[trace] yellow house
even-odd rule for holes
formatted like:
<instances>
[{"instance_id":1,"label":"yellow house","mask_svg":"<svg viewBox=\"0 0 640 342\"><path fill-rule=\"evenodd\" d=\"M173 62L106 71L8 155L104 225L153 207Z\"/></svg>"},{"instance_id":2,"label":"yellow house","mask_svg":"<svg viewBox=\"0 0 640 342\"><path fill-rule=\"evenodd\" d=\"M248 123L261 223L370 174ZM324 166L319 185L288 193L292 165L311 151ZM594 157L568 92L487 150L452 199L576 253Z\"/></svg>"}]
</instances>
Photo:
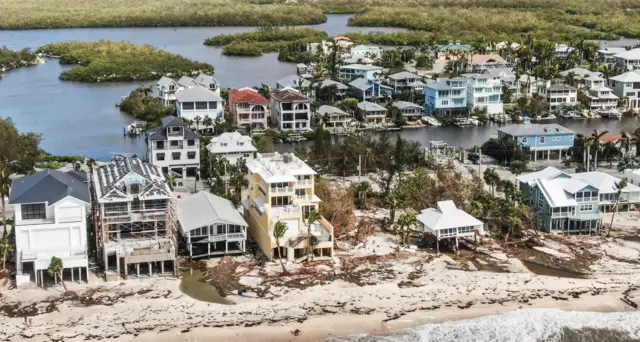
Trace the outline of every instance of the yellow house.
<instances>
[{"instance_id":1,"label":"yellow house","mask_svg":"<svg viewBox=\"0 0 640 342\"><path fill-rule=\"evenodd\" d=\"M284 237L279 239L282 257L290 261L296 261L307 257L307 216L313 210L318 210L318 205L321 200L314 194L314 177L317 173L305 163L294 155L288 153L282 154L277 153L258 153L256 159L247 161L249 187L249 195L243 202L245 217L249 225L249 231L258 244L265 255L270 259L277 258L278 254L276 241L273 237L273 228L277 221L281 221L287 224L288 229ZM320 217L317 221L311 224L311 234L316 238L312 238L314 258L325 258L333 256L333 227L324 217Z\"/></svg>"}]
</instances>

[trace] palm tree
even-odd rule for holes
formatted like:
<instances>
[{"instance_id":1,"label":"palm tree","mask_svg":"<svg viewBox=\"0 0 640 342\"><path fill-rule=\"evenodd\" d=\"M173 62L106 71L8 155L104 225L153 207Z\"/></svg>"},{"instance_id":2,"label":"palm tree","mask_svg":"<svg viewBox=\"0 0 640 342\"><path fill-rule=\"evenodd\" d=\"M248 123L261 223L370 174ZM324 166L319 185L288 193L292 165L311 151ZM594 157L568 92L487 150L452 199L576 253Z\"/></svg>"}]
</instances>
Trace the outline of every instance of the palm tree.
<instances>
[{"instance_id":1,"label":"palm tree","mask_svg":"<svg viewBox=\"0 0 640 342\"><path fill-rule=\"evenodd\" d=\"M199 124L202 120L202 119L199 115L194 118L194 122L196 123L196 130L200 131L199 130Z\"/></svg>"},{"instance_id":2,"label":"palm tree","mask_svg":"<svg viewBox=\"0 0 640 342\"><path fill-rule=\"evenodd\" d=\"M176 180L177 176L171 172L165 175L166 181L171 191L172 189L172 192L174 188L177 184L176 185Z\"/></svg>"},{"instance_id":3,"label":"palm tree","mask_svg":"<svg viewBox=\"0 0 640 342\"><path fill-rule=\"evenodd\" d=\"M396 234L397 233L395 224L395 216L396 210L400 202L395 192L389 192L385 198L384 201L388 206L389 210L389 225L393 227L394 229L394 234Z\"/></svg>"},{"instance_id":4,"label":"palm tree","mask_svg":"<svg viewBox=\"0 0 640 342\"><path fill-rule=\"evenodd\" d=\"M309 213L305 222L304 222L307 228L307 243L308 247L307 256L307 262L309 262L312 254L313 254L313 249L311 231L311 226L320 218L320 214L314 209Z\"/></svg>"},{"instance_id":5,"label":"palm tree","mask_svg":"<svg viewBox=\"0 0 640 342\"><path fill-rule=\"evenodd\" d=\"M9 169L6 167L0 171L0 198L2 206L3 231L3 236L7 236L6 214L6 210L5 197L9 195L12 182L10 178L10 174Z\"/></svg>"},{"instance_id":6,"label":"palm tree","mask_svg":"<svg viewBox=\"0 0 640 342\"><path fill-rule=\"evenodd\" d=\"M620 150L620 154L627 154L629 152L631 143L631 138L628 132L622 131L621 134L621 138L618 142ZM624 153L622 151L624 148Z\"/></svg>"},{"instance_id":7,"label":"palm tree","mask_svg":"<svg viewBox=\"0 0 640 342\"><path fill-rule=\"evenodd\" d=\"M609 235L611 231L614 220L615 215L617 212L620 199L622 192L627 185L628 183L627 178L623 178L620 182L616 182L615 184L616 194L616 200L614 206L610 224L607 232L606 237L609 237Z\"/></svg>"},{"instance_id":8,"label":"palm tree","mask_svg":"<svg viewBox=\"0 0 640 342\"><path fill-rule=\"evenodd\" d=\"M401 237L401 243L408 245L409 243L409 239L411 228L417 225L417 219L416 214L413 210L408 210L399 216L398 223L400 227ZM407 234L403 234L403 232L406 233Z\"/></svg>"},{"instance_id":9,"label":"palm tree","mask_svg":"<svg viewBox=\"0 0 640 342\"><path fill-rule=\"evenodd\" d=\"M594 164L596 170L597 170L598 164L598 156L601 146L601 138L607 134L608 134L608 131L604 131L600 132L599 130L595 129L594 130L591 136L593 140L593 144L595 149L595 153Z\"/></svg>"},{"instance_id":10,"label":"palm tree","mask_svg":"<svg viewBox=\"0 0 640 342\"><path fill-rule=\"evenodd\" d=\"M602 152L603 158L609 162L609 168L612 168L613 159L617 156L620 155L620 152L613 141L606 142L603 146Z\"/></svg>"},{"instance_id":11,"label":"palm tree","mask_svg":"<svg viewBox=\"0 0 640 342\"><path fill-rule=\"evenodd\" d=\"M205 115L203 119L203 124L205 128L212 128L214 123L212 118L208 115Z\"/></svg>"},{"instance_id":12,"label":"palm tree","mask_svg":"<svg viewBox=\"0 0 640 342\"><path fill-rule=\"evenodd\" d=\"M491 193L494 198L495 196L495 188L500 180L500 178L495 169L491 168L487 168L484 173L483 177L486 184L490 186L491 188Z\"/></svg>"},{"instance_id":13,"label":"palm tree","mask_svg":"<svg viewBox=\"0 0 640 342\"><path fill-rule=\"evenodd\" d=\"M4 235L1 239L0 237L0 251L2 254L2 270L5 271L6 269L6 261L9 254L14 251L14 247L10 242L8 236Z\"/></svg>"},{"instance_id":14,"label":"palm tree","mask_svg":"<svg viewBox=\"0 0 640 342\"><path fill-rule=\"evenodd\" d=\"M631 140L632 143L635 148L636 151L635 152L636 157L640 157L640 127L638 128L636 128L631 134L632 139Z\"/></svg>"},{"instance_id":15,"label":"palm tree","mask_svg":"<svg viewBox=\"0 0 640 342\"><path fill-rule=\"evenodd\" d=\"M273 229L273 236L276 242L278 252L278 256L282 267L283 273L287 272L285 268L284 263L282 257L280 242L280 239L285 236L286 233L288 229L288 227L286 223L281 221L277 221Z\"/></svg>"},{"instance_id":16,"label":"palm tree","mask_svg":"<svg viewBox=\"0 0 640 342\"><path fill-rule=\"evenodd\" d=\"M522 161L518 160L512 160L509 165L509 168L511 172L515 175L516 179L513 183L517 184L517 177L521 174L526 171L526 163Z\"/></svg>"},{"instance_id":17,"label":"palm tree","mask_svg":"<svg viewBox=\"0 0 640 342\"><path fill-rule=\"evenodd\" d=\"M636 156L628 154L624 154L619 160L617 166L618 173L619 172L624 172L625 170L634 169L640 168L640 160Z\"/></svg>"},{"instance_id":18,"label":"palm tree","mask_svg":"<svg viewBox=\"0 0 640 342\"><path fill-rule=\"evenodd\" d=\"M63 274L64 267L63 263L61 259L55 256L53 256L50 263L49 268L48 266L47 272L50 276L59 277L61 281L61 283L66 293L68 290L62 276Z\"/></svg>"},{"instance_id":19,"label":"palm tree","mask_svg":"<svg viewBox=\"0 0 640 342\"><path fill-rule=\"evenodd\" d=\"M92 174L93 168L96 164L96 160L92 158L88 158L86 161L86 164L89 169L89 174Z\"/></svg>"}]
</instances>

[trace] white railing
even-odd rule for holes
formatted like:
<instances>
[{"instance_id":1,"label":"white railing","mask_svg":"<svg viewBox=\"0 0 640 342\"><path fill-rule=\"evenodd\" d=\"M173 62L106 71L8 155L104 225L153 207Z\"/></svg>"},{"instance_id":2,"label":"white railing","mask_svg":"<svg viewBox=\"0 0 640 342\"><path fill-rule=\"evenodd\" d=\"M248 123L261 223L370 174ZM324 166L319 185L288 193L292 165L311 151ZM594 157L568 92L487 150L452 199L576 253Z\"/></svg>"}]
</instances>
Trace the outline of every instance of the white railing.
<instances>
[{"instance_id":1,"label":"white railing","mask_svg":"<svg viewBox=\"0 0 640 342\"><path fill-rule=\"evenodd\" d=\"M312 200L314 196L306 194L308 195L298 195L297 198L299 200Z\"/></svg>"},{"instance_id":2,"label":"white railing","mask_svg":"<svg viewBox=\"0 0 640 342\"><path fill-rule=\"evenodd\" d=\"M271 190L272 192L279 193L286 193L293 192L293 188L291 187L272 187Z\"/></svg>"},{"instance_id":3,"label":"white railing","mask_svg":"<svg viewBox=\"0 0 640 342\"><path fill-rule=\"evenodd\" d=\"M310 179L304 179L302 180L297 180L296 186L297 184L297 186L304 185L311 185L313 181Z\"/></svg>"},{"instance_id":4,"label":"white railing","mask_svg":"<svg viewBox=\"0 0 640 342\"><path fill-rule=\"evenodd\" d=\"M229 233L231 234L227 234L211 235L209 237L209 242L216 242L228 240L231 240L246 239L246 234L242 233Z\"/></svg>"}]
</instances>

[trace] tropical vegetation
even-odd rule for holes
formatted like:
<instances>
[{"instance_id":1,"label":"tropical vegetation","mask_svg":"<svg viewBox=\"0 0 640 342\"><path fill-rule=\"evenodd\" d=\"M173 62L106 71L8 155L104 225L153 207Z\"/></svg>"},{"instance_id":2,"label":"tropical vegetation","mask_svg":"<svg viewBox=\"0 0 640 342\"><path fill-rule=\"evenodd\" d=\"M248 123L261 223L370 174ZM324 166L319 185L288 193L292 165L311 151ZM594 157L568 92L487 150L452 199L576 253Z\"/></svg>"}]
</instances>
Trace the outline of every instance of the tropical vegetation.
<instances>
[{"instance_id":1,"label":"tropical vegetation","mask_svg":"<svg viewBox=\"0 0 640 342\"><path fill-rule=\"evenodd\" d=\"M270 26L264 26L252 32L248 32L232 34L224 34L215 36L205 39L204 45L211 46L223 46L223 54L227 55L244 56L259 56L267 52L276 52L293 44L304 46L305 50L307 43L314 42L321 42L329 37L326 32L309 28L285 28Z\"/></svg>"},{"instance_id":2,"label":"tropical vegetation","mask_svg":"<svg viewBox=\"0 0 640 342\"><path fill-rule=\"evenodd\" d=\"M105 40L101 40L97 42L65 42L48 44L38 48L36 52L42 53L48 56L60 58L60 64L75 64L79 66L61 72L60 79L87 82L111 82L157 80L162 75L170 74L174 77L180 77L184 75L192 75L201 73L212 74L214 70L211 65L190 60L184 57L161 50L147 44L142 45L125 42L116 42Z\"/></svg>"},{"instance_id":3,"label":"tropical vegetation","mask_svg":"<svg viewBox=\"0 0 640 342\"><path fill-rule=\"evenodd\" d=\"M27 48L17 51L11 50L4 46L0 48L0 76L3 71L6 71L24 66L32 65L36 63L37 59L37 55Z\"/></svg>"},{"instance_id":4,"label":"tropical vegetation","mask_svg":"<svg viewBox=\"0 0 640 342\"><path fill-rule=\"evenodd\" d=\"M161 118L176 114L176 108L172 106L166 106L163 101L153 96L151 86L141 86L135 89L117 105L120 109L137 119L147 121L148 127L151 128L159 125Z\"/></svg>"},{"instance_id":5,"label":"tropical vegetation","mask_svg":"<svg viewBox=\"0 0 640 342\"><path fill-rule=\"evenodd\" d=\"M55 256L53 256L47 269L47 272L49 275L60 279L62 285L66 293L68 290L66 284L63 278L63 272L64 268L63 261L59 258Z\"/></svg>"}]
</instances>

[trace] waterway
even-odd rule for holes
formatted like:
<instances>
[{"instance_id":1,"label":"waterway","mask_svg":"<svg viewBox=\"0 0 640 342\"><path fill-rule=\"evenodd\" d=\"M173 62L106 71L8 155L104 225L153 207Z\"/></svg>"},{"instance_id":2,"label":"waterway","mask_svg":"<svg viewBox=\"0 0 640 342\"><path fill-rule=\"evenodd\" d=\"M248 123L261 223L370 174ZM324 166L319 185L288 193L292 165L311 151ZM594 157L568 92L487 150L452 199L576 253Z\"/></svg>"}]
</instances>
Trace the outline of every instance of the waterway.
<instances>
[{"instance_id":1,"label":"waterway","mask_svg":"<svg viewBox=\"0 0 640 342\"><path fill-rule=\"evenodd\" d=\"M60 72L71 66L61 66L55 59L50 59L44 64L7 72L0 81L0 117L11 117L20 131L31 131L43 134L42 148L54 154L69 154L90 156L99 160L108 160L111 152L132 152L144 154L146 149L144 139L125 138L122 133L124 125L134 120L114 105L136 87L150 82L91 84L58 80ZM256 86L262 83L275 85L275 81L295 72L295 64L278 62L276 52L257 57L229 57L221 55L221 48L201 45L205 38L213 35L252 31L256 27L189 27L185 28L106 28L0 31L0 44L16 50L26 47L34 49L44 44L54 42L79 40L96 41L102 39L150 44L195 60L212 64L215 68L217 78L224 87ZM496 125L489 125L480 127L439 127L405 130L398 133L405 138L419 141L426 146L430 140L443 140L454 146L470 147L479 145L496 134ZM561 120L560 123L579 133L589 134L595 129L618 133L621 129L630 130L640 125L636 119L612 120ZM368 28L347 26L349 15L329 15L325 24L307 26L327 31L331 36L351 31L402 31L397 28ZM626 46L631 42L615 42Z\"/></svg>"}]
</instances>

